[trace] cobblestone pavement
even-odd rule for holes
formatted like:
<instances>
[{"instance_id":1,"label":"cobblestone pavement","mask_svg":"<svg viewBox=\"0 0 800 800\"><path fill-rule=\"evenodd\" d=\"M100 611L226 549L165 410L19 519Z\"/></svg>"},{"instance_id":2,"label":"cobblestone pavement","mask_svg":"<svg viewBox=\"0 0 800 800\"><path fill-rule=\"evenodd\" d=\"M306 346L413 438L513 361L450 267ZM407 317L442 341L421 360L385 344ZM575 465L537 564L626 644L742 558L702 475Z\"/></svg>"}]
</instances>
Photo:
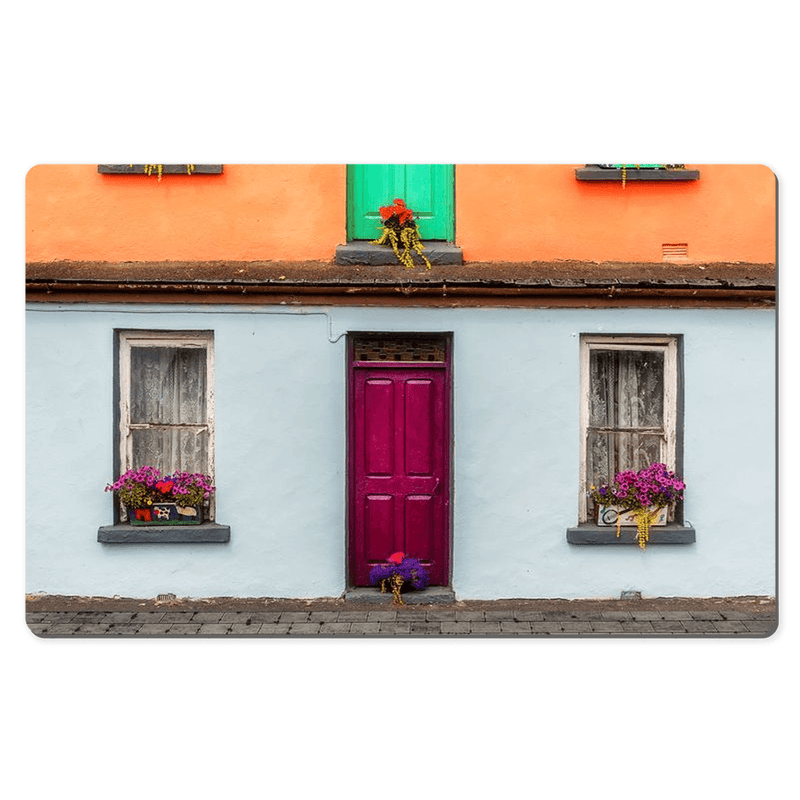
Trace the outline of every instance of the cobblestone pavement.
<instances>
[{"instance_id":1,"label":"cobblestone pavement","mask_svg":"<svg viewBox=\"0 0 800 800\"><path fill-rule=\"evenodd\" d=\"M158 605L139 603L145 610L103 608L101 604L72 604L67 611L27 604L26 621L31 631L39 637L91 637L98 636L161 637L198 636L267 637L273 636L372 637L472 636L493 637L531 636L568 637L767 637L775 631L777 625L775 601L755 598L749 604L723 598L706 604L688 599L684 604L672 597L663 602L589 601L504 601L439 605L387 606L329 601L270 601L257 605L244 603L238 610L230 599L218 606L206 600L201 606L185 607L185 603Z\"/></svg>"}]
</instances>

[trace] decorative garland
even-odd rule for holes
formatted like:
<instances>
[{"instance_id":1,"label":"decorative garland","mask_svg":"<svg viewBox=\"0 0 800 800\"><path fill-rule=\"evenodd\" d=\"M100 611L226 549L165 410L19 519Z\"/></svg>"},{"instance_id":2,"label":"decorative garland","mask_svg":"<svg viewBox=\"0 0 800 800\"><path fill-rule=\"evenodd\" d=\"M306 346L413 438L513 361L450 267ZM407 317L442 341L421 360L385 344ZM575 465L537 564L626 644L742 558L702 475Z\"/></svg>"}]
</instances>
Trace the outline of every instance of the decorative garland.
<instances>
[{"instance_id":1,"label":"decorative garland","mask_svg":"<svg viewBox=\"0 0 800 800\"><path fill-rule=\"evenodd\" d=\"M422 251L424 247L421 242L417 226L413 218L413 212L402 199L396 198L392 206L381 207L379 210L383 223L381 238L371 241L372 244L391 246L400 263L407 268L414 268L415 264L412 255L412 251L416 252L425 262L427 269L431 269L431 264Z\"/></svg>"},{"instance_id":2,"label":"decorative garland","mask_svg":"<svg viewBox=\"0 0 800 800\"><path fill-rule=\"evenodd\" d=\"M390 590L393 596L392 601L396 605L404 604L401 595L401 591L404 585L420 590L427 587L429 580L428 573L418 560L407 556L402 552L396 552L389 556L386 563L374 565L369 574L370 585L379 585L383 594Z\"/></svg>"},{"instance_id":3,"label":"decorative garland","mask_svg":"<svg viewBox=\"0 0 800 800\"><path fill-rule=\"evenodd\" d=\"M143 167L145 175L149 176L153 174L154 172L157 173L158 181L161 182L163 171L163 164L145 164ZM186 174L191 175L195 169L194 164L186 164ZM132 164L128 166L135 166Z\"/></svg>"}]
</instances>

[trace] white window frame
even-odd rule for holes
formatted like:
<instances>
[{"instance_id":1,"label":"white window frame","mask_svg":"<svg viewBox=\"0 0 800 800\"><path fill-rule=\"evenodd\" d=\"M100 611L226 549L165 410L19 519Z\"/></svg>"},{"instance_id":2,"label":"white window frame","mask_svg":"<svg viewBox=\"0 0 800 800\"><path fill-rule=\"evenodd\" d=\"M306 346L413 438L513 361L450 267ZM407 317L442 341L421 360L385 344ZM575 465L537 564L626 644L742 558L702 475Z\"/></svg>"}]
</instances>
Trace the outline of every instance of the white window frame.
<instances>
[{"instance_id":1,"label":"white window frame","mask_svg":"<svg viewBox=\"0 0 800 800\"><path fill-rule=\"evenodd\" d=\"M587 471L587 445L589 425L590 373L590 354L592 350L608 350L661 351L664 356L664 381L663 414L664 434L661 444L660 460L671 470L677 470L678 402L678 336L628 335L606 335L582 334L580 345L580 468L579 521L589 522L590 507L587 494L589 489Z\"/></svg>"},{"instance_id":2,"label":"white window frame","mask_svg":"<svg viewBox=\"0 0 800 800\"><path fill-rule=\"evenodd\" d=\"M214 336L212 331L177 331L127 330L119 332L119 426L118 430L119 448L118 452L120 475L132 468L132 448L133 430L151 428L150 423L131 423L131 347L206 349L206 421L202 423L188 423L180 427L207 431L207 445L208 463L205 472L210 476L212 485L215 481L215 427L214 374L215 370L214 347ZM215 520L215 493L212 493L209 508L209 520ZM125 510L121 509L122 520L125 521Z\"/></svg>"}]
</instances>

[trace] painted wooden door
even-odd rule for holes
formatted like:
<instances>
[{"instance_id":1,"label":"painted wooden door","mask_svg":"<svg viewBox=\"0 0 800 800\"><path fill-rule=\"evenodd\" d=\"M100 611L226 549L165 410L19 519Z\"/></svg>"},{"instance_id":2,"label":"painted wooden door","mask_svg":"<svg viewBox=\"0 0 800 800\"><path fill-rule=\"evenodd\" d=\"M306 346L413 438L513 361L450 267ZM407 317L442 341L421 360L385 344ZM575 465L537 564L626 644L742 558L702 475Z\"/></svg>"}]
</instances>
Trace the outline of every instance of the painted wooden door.
<instances>
[{"instance_id":1,"label":"painted wooden door","mask_svg":"<svg viewBox=\"0 0 800 800\"><path fill-rule=\"evenodd\" d=\"M382 227L379 212L381 206L392 205L394 198L402 198L413 211L422 240L454 240L454 165L442 165L370 164L366 165L349 165L347 170L348 188L348 240L371 240L379 237Z\"/></svg>"},{"instance_id":2,"label":"painted wooden door","mask_svg":"<svg viewBox=\"0 0 800 800\"><path fill-rule=\"evenodd\" d=\"M368 575L371 567L398 550L419 559L429 572L431 585L447 585L449 581L449 444L447 402L447 371L444 364L414 367L399 365L355 367L353 373L351 460L351 521L350 566L351 582L358 586L369 586Z\"/></svg>"}]
</instances>

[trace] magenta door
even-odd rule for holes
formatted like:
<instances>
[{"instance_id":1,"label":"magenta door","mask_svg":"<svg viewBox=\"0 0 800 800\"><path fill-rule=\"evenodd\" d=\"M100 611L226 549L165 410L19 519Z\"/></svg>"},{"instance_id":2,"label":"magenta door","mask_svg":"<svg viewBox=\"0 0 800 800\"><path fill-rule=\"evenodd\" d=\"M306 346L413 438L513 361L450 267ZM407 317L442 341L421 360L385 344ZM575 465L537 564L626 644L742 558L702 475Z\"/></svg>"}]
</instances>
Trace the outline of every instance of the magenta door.
<instances>
[{"instance_id":1,"label":"magenta door","mask_svg":"<svg viewBox=\"0 0 800 800\"><path fill-rule=\"evenodd\" d=\"M373 564L383 561L393 552L402 551L420 560L428 570L433 585L447 585L449 581L449 426L447 368L444 363L423 366L399 364L393 365L354 365L351 418L350 574L352 583L358 586L369 586L368 575Z\"/></svg>"}]
</instances>

